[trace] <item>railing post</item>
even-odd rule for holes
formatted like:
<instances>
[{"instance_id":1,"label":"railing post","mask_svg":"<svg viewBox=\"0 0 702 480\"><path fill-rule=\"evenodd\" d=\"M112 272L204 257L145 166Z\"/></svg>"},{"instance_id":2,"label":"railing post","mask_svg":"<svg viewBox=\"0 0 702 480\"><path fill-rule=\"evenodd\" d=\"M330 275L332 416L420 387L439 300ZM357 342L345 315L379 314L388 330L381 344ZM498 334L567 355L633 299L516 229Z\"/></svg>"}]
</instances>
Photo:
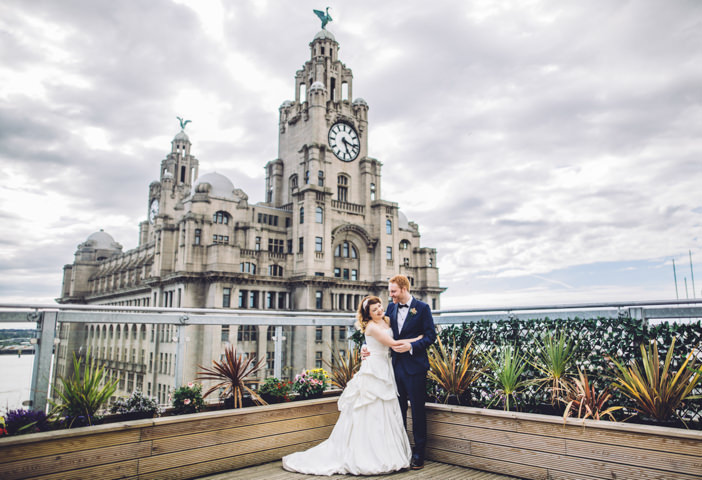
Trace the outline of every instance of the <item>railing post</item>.
<instances>
[{"instance_id":1,"label":"railing post","mask_svg":"<svg viewBox=\"0 0 702 480\"><path fill-rule=\"evenodd\" d=\"M182 380L184 367L186 339L185 335L186 331L186 323L189 318L187 315L183 315L179 318L180 323L177 327L177 331L178 341L176 357L175 376L175 390L182 386Z\"/></svg>"},{"instance_id":2,"label":"railing post","mask_svg":"<svg viewBox=\"0 0 702 480\"><path fill-rule=\"evenodd\" d=\"M630 309L629 307L629 312L630 318L638 320L643 325L647 324L647 320L644 314L644 309L640 307L631 307Z\"/></svg>"},{"instance_id":3,"label":"railing post","mask_svg":"<svg viewBox=\"0 0 702 480\"><path fill-rule=\"evenodd\" d=\"M58 311L47 311L40 313L37 319L37 335L35 347L35 353L30 391L30 404L32 410L46 412L48 392L50 380L51 362L53 354L54 342L57 320Z\"/></svg>"},{"instance_id":4,"label":"railing post","mask_svg":"<svg viewBox=\"0 0 702 480\"><path fill-rule=\"evenodd\" d=\"M274 350L274 377L280 379L282 375L282 343L284 339L283 334L283 327L279 325L275 327Z\"/></svg>"}]
</instances>

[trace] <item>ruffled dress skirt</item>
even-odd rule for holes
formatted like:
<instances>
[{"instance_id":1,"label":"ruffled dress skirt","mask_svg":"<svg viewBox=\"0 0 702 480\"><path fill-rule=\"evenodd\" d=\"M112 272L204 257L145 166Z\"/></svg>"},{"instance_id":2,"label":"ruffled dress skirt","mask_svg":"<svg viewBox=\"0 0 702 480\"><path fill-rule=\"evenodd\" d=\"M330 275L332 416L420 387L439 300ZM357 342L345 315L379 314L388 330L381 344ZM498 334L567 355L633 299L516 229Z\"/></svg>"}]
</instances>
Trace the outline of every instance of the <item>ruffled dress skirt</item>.
<instances>
[{"instance_id":1,"label":"ruffled dress skirt","mask_svg":"<svg viewBox=\"0 0 702 480\"><path fill-rule=\"evenodd\" d=\"M338 401L340 415L330 437L315 447L283 457L283 468L290 471L316 475L350 474L357 475L373 475L391 472L410 467L411 449L408 437L404 427L397 397L397 392L389 350L373 338L368 338L366 342L371 354L362 364L361 368L349 382Z\"/></svg>"}]
</instances>

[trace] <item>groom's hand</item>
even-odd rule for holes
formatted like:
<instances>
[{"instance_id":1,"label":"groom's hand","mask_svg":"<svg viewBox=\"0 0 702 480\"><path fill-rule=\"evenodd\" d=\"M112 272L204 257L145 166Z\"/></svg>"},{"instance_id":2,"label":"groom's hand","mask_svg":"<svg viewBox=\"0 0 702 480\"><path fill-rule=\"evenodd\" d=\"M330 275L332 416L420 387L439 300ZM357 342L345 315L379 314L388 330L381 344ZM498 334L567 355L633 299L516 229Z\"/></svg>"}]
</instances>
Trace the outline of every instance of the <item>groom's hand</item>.
<instances>
[{"instance_id":1,"label":"groom's hand","mask_svg":"<svg viewBox=\"0 0 702 480\"><path fill-rule=\"evenodd\" d=\"M411 344L408 343L404 343L400 345L395 347L391 347L394 351L398 353L402 353L409 352L411 349Z\"/></svg>"},{"instance_id":2,"label":"groom's hand","mask_svg":"<svg viewBox=\"0 0 702 480\"><path fill-rule=\"evenodd\" d=\"M361 354L362 360L366 359L370 354L370 353L368 350L366 345L363 345L361 350Z\"/></svg>"}]
</instances>

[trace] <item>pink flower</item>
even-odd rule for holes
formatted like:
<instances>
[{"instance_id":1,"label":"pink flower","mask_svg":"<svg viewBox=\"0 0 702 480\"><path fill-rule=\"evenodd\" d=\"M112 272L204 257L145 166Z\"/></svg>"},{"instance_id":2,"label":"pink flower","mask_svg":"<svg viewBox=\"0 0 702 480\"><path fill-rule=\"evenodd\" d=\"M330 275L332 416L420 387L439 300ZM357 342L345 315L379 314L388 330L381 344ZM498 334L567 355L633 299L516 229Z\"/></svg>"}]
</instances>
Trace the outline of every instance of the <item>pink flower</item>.
<instances>
[{"instance_id":1,"label":"pink flower","mask_svg":"<svg viewBox=\"0 0 702 480\"><path fill-rule=\"evenodd\" d=\"M190 388L191 388L195 385L194 384L193 382L189 382L187 386Z\"/></svg>"},{"instance_id":2,"label":"pink flower","mask_svg":"<svg viewBox=\"0 0 702 480\"><path fill-rule=\"evenodd\" d=\"M188 398L187 398L183 401L184 405L189 405L191 402L192 401Z\"/></svg>"}]
</instances>

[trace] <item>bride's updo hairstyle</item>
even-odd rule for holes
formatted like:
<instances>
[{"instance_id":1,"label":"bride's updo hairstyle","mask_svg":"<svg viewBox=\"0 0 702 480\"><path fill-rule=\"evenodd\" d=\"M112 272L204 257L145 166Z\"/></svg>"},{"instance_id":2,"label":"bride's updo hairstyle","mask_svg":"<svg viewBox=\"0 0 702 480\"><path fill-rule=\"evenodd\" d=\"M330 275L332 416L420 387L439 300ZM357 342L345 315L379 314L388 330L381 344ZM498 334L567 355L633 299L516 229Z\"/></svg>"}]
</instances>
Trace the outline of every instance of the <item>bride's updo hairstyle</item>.
<instances>
[{"instance_id":1,"label":"bride's updo hairstyle","mask_svg":"<svg viewBox=\"0 0 702 480\"><path fill-rule=\"evenodd\" d=\"M382 303L382 301L379 297L375 296L366 296L363 300L359 305L356 317L358 318L355 324L355 328L361 331L361 333L365 333L366 327L371 320L370 309L372 305ZM384 319L388 326L390 326L389 318L385 315Z\"/></svg>"}]
</instances>

